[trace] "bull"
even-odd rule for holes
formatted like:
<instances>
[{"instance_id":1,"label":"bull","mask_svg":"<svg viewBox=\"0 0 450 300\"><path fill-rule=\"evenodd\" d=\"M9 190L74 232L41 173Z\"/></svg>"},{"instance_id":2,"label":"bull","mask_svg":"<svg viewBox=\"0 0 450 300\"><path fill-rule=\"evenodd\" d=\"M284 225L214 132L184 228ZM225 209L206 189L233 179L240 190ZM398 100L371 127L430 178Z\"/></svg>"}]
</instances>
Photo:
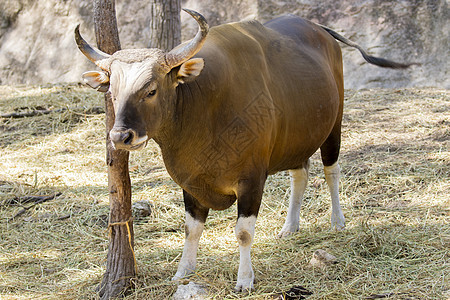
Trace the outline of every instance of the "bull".
<instances>
[{"instance_id":1,"label":"bull","mask_svg":"<svg viewBox=\"0 0 450 300\"><path fill-rule=\"evenodd\" d=\"M344 228L345 220L339 201L339 182L340 170L338 162L340 148L344 93L342 53L336 39L359 50L367 62L383 67L406 68L410 64L403 64L368 55L361 47L328 28L292 15L283 16L262 24L257 21L236 22L211 28L199 13L185 9L197 22L200 27L195 37L167 52L157 49L127 49L109 55L91 46L81 37L78 25L75 31L76 42L82 53L103 70L86 72L82 76L87 84L98 91L111 93L115 115L115 122L109 136L115 148L131 151L144 148L149 139L154 139L160 147L167 171L176 183L182 188L185 207L185 243L183 253L174 280L188 276L194 272L199 241L209 210L225 210L237 201L238 216L235 231L240 251L240 259L235 290L250 291L254 285L254 274L251 262L250 251L254 237L256 220L260 206L265 182L269 175L288 169L291 177L291 192L287 217L279 235L286 236L299 230L299 213L308 177L309 158L319 149L324 167L325 178L331 195L331 227L339 230Z\"/></svg>"}]
</instances>

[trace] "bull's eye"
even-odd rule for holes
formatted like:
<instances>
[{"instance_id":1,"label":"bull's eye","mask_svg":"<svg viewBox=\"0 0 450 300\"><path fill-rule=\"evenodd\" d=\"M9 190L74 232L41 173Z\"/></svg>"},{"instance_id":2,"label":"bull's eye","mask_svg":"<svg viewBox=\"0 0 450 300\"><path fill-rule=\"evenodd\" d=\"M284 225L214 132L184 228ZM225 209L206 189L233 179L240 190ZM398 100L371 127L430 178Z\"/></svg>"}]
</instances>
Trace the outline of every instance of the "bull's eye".
<instances>
[{"instance_id":1,"label":"bull's eye","mask_svg":"<svg viewBox=\"0 0 450 300\"><path fill-rule=\"evenodd\" d=\"M156 94L156 90L152 90L148 93L147 97L151 97L155 95Z\"/></svg>"}]
</instances>

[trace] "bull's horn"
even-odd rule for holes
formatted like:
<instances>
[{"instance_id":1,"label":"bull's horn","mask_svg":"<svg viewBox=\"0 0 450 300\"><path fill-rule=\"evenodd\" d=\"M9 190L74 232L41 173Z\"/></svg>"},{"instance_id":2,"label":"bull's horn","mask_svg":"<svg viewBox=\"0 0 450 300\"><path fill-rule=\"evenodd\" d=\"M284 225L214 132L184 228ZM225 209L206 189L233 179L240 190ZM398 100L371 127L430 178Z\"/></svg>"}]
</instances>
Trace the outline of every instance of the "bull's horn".
<instances>
[{"instance_id":1,"label":"bull's horn","mask_svg":"<svg viewBox=\"0 0 450 300\"><path fill-rule=\"evenodd\" d=\"M79 23L75 29L75 39L79 49L86 57L101 68L103 69L101 65L100 61L107 59L111 56L110 55L92 47L81 37L79 30L80 25Z\"/></svg>"},{"instance_id":2,"label":"bull's horn","mask_svg":"<svg viewBox=\"0 0 450 300\"><path fill-rule=\"evenodd\" d=\"M186 46L181 47L176 47L166 54L166 63L170 69L180 65L195 55L202 47L206 39L207 34L209 29L206 19L200 14L194 11L187 9L182 9L186 12L192 16L197 22L199 26L199 30L196 35Z\"/></svg>"}]
</instances>

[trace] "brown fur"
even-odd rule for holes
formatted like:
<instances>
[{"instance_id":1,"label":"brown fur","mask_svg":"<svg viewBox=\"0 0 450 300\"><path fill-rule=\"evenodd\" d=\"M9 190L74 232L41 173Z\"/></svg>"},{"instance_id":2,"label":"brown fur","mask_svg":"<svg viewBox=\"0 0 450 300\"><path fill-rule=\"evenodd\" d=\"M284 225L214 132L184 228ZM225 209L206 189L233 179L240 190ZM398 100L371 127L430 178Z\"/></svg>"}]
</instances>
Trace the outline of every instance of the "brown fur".
<instances>
[{"instance_id":1,"label":"brown fur","mask_svg":"<svg viewBox=\"0 0 450 300\"><path fill-rule=\"evenodd\" d=\"M111 91L115 100L116 121L113 130L116 147L130 150L140 148L132 143L145 136L152 138L160 145L166 166L173 179L192 197L184 198L191 212L202 211L201 217L192 212L194 218L206 218L203 213L210 209L225 209L239 199L239 214L247 216L257 214L265 180L268 174L301 167L317 149L321 148L324 165L330 165L336 162L339 154L341 121L343 108L343 82L341 50L333 37L319 26L295 16L284 16L263 25L255 21L226 24L211 29L202 48L194 57L203 59L205 65L187 60L183 65L167 71L163 51L155 49L123 50L116 53L110 58Z\"/></svg>"}]
</instances>

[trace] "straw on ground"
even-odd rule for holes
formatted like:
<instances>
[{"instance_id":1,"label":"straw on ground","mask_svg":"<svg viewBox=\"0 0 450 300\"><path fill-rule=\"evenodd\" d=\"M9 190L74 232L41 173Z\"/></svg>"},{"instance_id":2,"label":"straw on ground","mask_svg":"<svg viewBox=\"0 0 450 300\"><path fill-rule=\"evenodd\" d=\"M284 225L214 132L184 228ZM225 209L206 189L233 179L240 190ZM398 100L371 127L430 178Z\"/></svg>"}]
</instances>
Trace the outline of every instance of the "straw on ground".
<instances>
[{"instance_id":1,"label":"straw on ground","mask_svg":"<svg viewBox=\"0 0 450 300\"><path fill-rule=\"evenodd\" d=\"M392 90L346 90L341 163L342 170L341 195L348 228L342 232L329 232L330 200L318 155L313 156L310 180L301 214L301 227L298 233L284 239L275 238L285 219L289 185L287 173L280 173L268 179L256 231L256 239L252 253L257 282L255 291L246 297L250 299L270 299L274 293L286 291L295 286L301 286L314 293L307 299L346 299L382 296L392 299L444 299L449 297L450 195L450 103L448 90L416 89ZM108 202L104 144L104 116L97 108L102 105L101 94L76 85L27 87L0 87L0 112L4 114L43 108L54 112L22 118L0 118L0 211L0 299L95 299L95 288L102 278L106 258ZM139 273L136 282L136 289L129 299L166 299L174 293L176 285L169 280L174 275L184 242L183 221L184 211L181 191L166 173L158 148L153 142L146 150L131 155L133 201L150 200L153 204L152 215L135 226L135 250ZM231 299L243 297L232 292L238 265L238 248L234 233L236 208L213 213L208 219L198 255L198 269L192 280L208 287L212 299ZM10 205L8 201L31 195L49 195L62 192L57 198L34 206L20 216L10 219L23 208L18 204ZM323 269L310 267L309 262L313 253L321 248L337 257L338 262Z\"/></svg>"}]
</instances>

